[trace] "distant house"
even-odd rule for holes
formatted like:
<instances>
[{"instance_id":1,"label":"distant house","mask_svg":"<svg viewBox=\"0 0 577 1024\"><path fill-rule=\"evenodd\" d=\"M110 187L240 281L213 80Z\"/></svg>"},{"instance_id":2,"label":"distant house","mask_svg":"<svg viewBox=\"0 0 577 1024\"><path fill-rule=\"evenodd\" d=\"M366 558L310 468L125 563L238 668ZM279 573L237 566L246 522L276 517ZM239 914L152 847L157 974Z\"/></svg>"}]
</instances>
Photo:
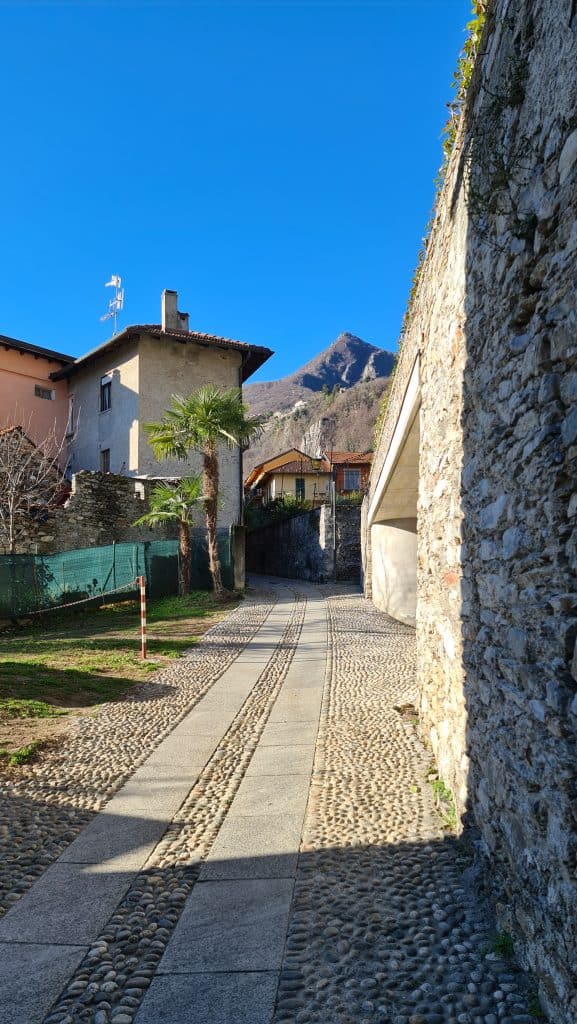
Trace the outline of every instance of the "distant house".
<instances>
[{"instance_id":1,"label":"distant house","mask_svg":"<svg viewBox=\"0 0 577 1024\"><path fill-rule=\"evenodd\" d=\"M313 458L295 447L256 466L244 481L247 497L263 505L285 495L290 495L298 500L308 500L319 505L331 498L331 481L334 481L336 495L344 496L364 491L368 481L372 457L371 453L343 452L332 452Z\"/></svg>"},{"instance_id":2,"label":"distant house","mask_svg":"<svg viewBox=\"0 0 577 1024\"><path fill-rule=\"evenodd\" d=\"M193 453L187 463L178 460L156 461L143 425L160 419L170 406L172 394L186 395L203 385L212 384L226 388L238 387L272 355L271 350L212 335L188 330L188 315L177 311L177 292L164 290L161 303L161 323L130 326L97 348L56 370L51 376L52 386L67 388L70 413L68 420L68 452L70 473L82 470L108 472L130 476L179 476L201 469L201 457ZM222 508L219 517L222 527L240 521L242 507L241 480L241 451L222 450L220 465Z\"/></svg>"},{"instance_id":3,"label":"distant house","mask_svg":"<svg viewBox=\"0 0 577 1024\"><path fill-rule=\"evenodd\" d=\"M256 466L247 477L245 481L245 490L248 498L265 505L278 498L289 495L298 500L307 500L320 505L330 496L331 465L324 459L311 457L294 447Z\"/></svg>"},{"instance_id":4,"label":"distant house","mask_svg":"<svg viewBox=\"0 0 577 1024\"><path fill-rule=\"evenodd\" d=\"M364 493L368 485L373 453L367 452L363 453L355 452L330 452L324 456L330 465L337 495L346 496L352 493Z\"/></svg>"},{"instance_id":5,"label":"distant house","mask_svg":"<svg viewBox=\"0 0 577 1024\"><path fill-rule=\"evenodd\" d=\"M0 427L21 426L34 443L44 445L48 437L58 446L64 437L68 418L68 388L65 380L51 380L51 374L73 362L73 357L0 334ZM63 449L63 462L67 455Z\"/></svg>"}]
</instances>

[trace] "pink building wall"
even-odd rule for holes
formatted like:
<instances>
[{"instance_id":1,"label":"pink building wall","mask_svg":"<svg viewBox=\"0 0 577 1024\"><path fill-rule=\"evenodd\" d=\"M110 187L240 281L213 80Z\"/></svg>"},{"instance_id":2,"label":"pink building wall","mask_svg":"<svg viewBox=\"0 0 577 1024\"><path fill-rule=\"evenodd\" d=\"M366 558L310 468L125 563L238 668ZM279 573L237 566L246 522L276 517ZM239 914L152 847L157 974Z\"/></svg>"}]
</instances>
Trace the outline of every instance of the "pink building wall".
<instances>
[{"instance_id":1,"label":"pink building wall","mask_svg":"<svg viewBox=\"0 0 577 1024\"><path fill-rule=\"evenodd\" d=\"M64 363L51 358L4 347L0 342L0 427L15 425L22 426L35 443L41 444L55 428L58 442L64 438L68 416L68 387L66 381L53 382L49 378L49 374L61 368ZM36 385L53 393L54 399L40 398L34 393ZM66 462L66 451L63 445L62 462Z\"/></svg>"}]
</instances>

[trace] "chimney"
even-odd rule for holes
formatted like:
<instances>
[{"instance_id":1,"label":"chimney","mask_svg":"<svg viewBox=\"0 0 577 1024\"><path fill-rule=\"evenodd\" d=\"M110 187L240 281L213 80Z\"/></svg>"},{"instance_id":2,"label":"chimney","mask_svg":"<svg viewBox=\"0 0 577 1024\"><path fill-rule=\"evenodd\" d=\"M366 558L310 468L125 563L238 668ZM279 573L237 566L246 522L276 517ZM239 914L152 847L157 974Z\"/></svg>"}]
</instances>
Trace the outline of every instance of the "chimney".
<instances>
[{"instance_id":1,"label":"chimney","mask_svg":"<svg viewBox=\"0 0 577 1024\"><path fill-rule=\"evenodd\" d=\"M178 331L189 332L189 314L179 312L177 307L178 301L178 295L176 291L166 289L162 292L161 301L161 325L163 331Z\"/></svg>"}]
</instances>

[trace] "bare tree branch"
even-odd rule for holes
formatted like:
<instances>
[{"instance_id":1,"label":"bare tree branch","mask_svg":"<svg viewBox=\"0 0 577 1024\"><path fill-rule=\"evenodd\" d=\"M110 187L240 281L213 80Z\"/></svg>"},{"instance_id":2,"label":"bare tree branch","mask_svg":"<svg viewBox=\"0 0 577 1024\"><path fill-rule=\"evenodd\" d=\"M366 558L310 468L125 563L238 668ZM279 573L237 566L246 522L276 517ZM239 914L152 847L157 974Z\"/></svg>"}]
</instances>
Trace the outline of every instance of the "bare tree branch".
<instances>
[{"instance_id":1,"label":"bare tree branch","mask_svg":"<svg viewBox=\"0 0 577 1024\"><path fill-rule=\"evenodd\" d=\"M64 488L65 480L59 464L66 438L59 438L55 424L39 442L34 442L30 437L32 417L28 417L26 421L18 425L8 424L0 427L0 547L11 553L15 552L19 544L34 528L36 523L44 517L55 505Z\"/></svg>"}]
</instances>

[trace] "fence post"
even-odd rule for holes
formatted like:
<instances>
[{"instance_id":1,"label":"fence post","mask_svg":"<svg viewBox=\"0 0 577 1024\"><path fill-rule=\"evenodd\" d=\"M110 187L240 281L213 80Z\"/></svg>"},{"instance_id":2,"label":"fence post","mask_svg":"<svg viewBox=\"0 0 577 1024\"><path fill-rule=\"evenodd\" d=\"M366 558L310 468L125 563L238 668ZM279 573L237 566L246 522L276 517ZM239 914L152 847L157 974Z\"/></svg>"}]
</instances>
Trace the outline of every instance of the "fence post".
<instances>
[{"instance_id":1,"label":"fence post","mask_svg":"<svg viewBox=\"0 0 577 1024\"><path fill-rule=\"evenodd\" d=\"M142 575L138 577L140 593L141 630L141 656L144 661L147 657L146 624L146 577Z\"/></svg>"}]
</instances>

